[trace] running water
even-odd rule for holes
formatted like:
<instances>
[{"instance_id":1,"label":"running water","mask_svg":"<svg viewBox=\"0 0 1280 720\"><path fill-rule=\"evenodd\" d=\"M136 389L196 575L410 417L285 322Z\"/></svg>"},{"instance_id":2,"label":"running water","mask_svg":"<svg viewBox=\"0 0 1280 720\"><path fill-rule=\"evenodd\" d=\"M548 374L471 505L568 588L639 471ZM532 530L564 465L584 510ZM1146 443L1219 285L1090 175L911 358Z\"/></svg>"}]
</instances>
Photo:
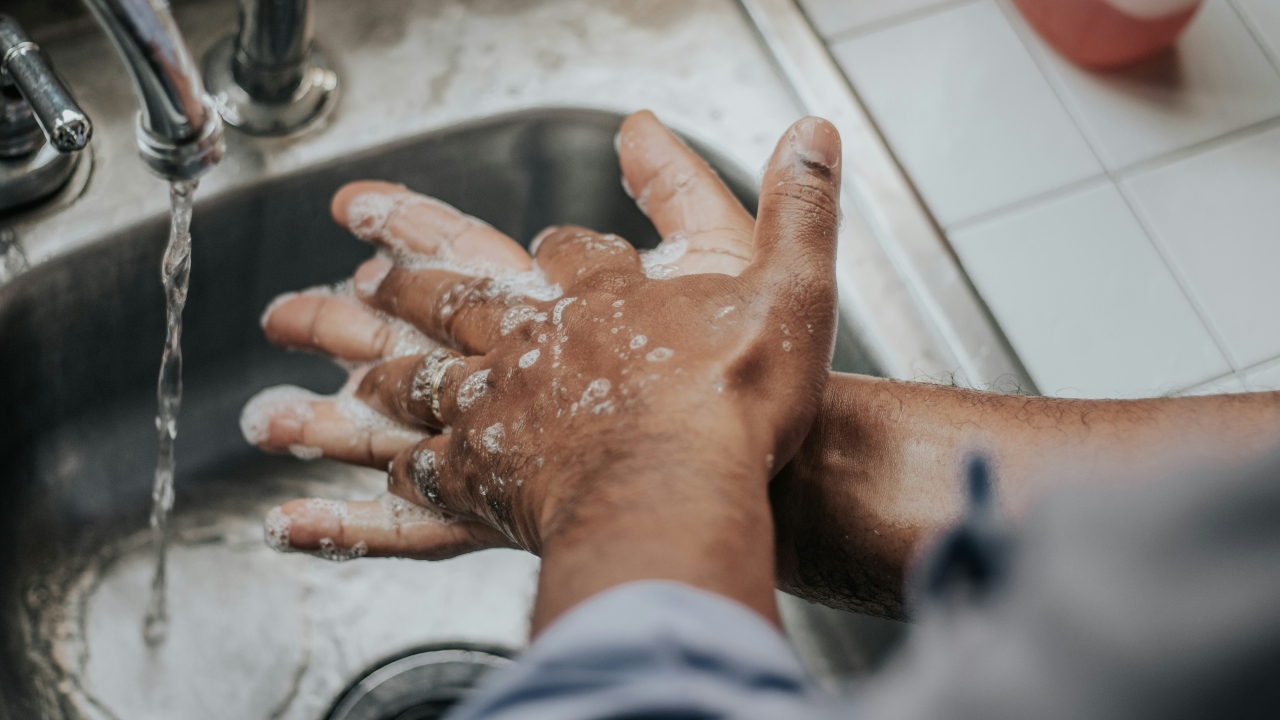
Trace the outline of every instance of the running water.
<instances>
[{"instance_id":1,"label":"running water","mask_svg":"<svg viewBox=\"0 0 1280 720\"><path fill-rule=\"evenodd\" d=\"M174 501L174 444L177 432L177 418L182 398L182 356L181 349L182 313L187 298L191 261L190 223L197 180L170 182L171 216L170 233L162 264L161 274L166 300L166 338L157 386L158 412L156 419L159 442L159 449L152 494L153 500L150 522L153 532L156 555L151 597L144 623L143 633L147 644L154 646L164 642L168 626L166 583L166 559L169 542L169 517Z\"/></svg>"}]
</instances>

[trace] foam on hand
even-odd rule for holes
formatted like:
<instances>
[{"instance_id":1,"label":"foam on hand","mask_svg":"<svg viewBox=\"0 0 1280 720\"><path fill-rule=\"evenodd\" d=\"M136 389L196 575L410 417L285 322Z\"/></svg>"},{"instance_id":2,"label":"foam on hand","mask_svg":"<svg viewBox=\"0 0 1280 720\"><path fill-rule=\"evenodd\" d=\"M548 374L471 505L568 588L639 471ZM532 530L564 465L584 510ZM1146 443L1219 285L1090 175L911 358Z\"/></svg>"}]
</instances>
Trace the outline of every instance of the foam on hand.
<instances>
[{"instance_id":1,"label":"foam on hand","mask_svg":"<svg viewBox=\"0 0 1280 720\"><path fill-rule=\"evenodd\" d=\"M689 244L687 236L681 232L675 232L661 242L656 248L640 251L640 257L646 276L652 279L668 279L680 276L682 271L676 263L687 253Z\"/></svg>"},{"instance_id":2,"label":"foam on hand","mask_svg":"<svg viewBox=\"0 0 1280 720\"><path fill-rule=\"evenodd\" d=\"M360 239L372 242L387 240L385 230L390 217L403 201L404 194L389 194L378 192L363 193L352 199L347 208L347 227Z\"/></svg>"},{"instance_id":3,"label":"foam on hand","mask_svg":"<svg viewBox=\"0 0 1280 720\"><path fill-rule=\"evenodd\" d=\"M313 555L332 562L343 562L363 557L368 554L368 544L364 541L360 541L349 548L339 548L330 537L320 538L318 549L309 553Z\"/></svg>"},{"instance_id":4,"label":"foam on hand","mask_svg":"<svg viewBox=\"0 0 1280 720\"><path fill-rule=\"evenodd\" d=\"M427 269L442 269L473 277L492 278L491 291L512 298L527 297L542 301L551 301L561 296L562 292L559 286L548 282L544 274L536 267L527 271L517 271L510 267L477 258L458 258L449 241L440 243L435 252L428 254L414 251L389 232L387 227L392 215L407 204L428 205L442 209L473 225L484 227L492 227L479 219L468 215L437 199L406 192L400 194L368 193L355 197L348 207L348 226L354 234L365 240L378 242L391 249L391 258L396 265L410 270Z\"/></svg>"},{"instance_id":5,"label":"foam on hand","mask_svg":"<svg viewBox=\"0 0 1280 720\"><path fill-rule=\"evenodd\" d=\"M488 381L491 372L490 368L471 373L461 384L456 394L456 403L459 410L464 412L470 409L477 402L486 395L489 388Z\"/></svg>"},{"instance_id":6,"label":"foam on hand","mask_svg":"<svg viewBox=\"0 0 1280 720\"><path fill-rule=\"evenodd\" d=\"M392 494L385 494L380 499L385 519L389 526L402 529L407 526L424 524L441 525L448 525L454 522L454 518L408 501Z\"/></svg>"},{"instance_id":7,"label":"foam on hand","mask_svg":"<svg viewBox=\"0 0 1280 720\"><path fill-rule=\"evenodd\" d=\"M495 423L484 430L482 437L482 443L485 449L491 453L499 453L502 449L502 444L505 434L505 430L502 423Z\"/></svg>"},{"instance_id":8,"label":"foam on hand","mask_svg":"<svg viewBox=\"0 0 1280 720\"><path fill-rule=\"evenodd\" d=\"M275 507L268 512L264 521L264 540L267 546L278 552L292 552L289 542L292 523L292 519L279 507Z\"/></svg>"},{"instance_id":9,"label":"foam on hand","mask_svg":"<svg viewBox=\"0 0 1280 720\"><path fill-rule=\"evenodd\" d=\"M283 385L269 388L260 392L250 399L242 411L240 419L240 428L246 441L256 446L264 444L270 436L270 425L273 418L282 415L289 415L299 422L304 423L311 421L314 416L311 403L322 397L299 386Z\"/></svg>"},{"instance_id":10,"label":"foam on hand","mask_svg":"<svg viewBox=\"0 0 1280 720\"><path fill-rule=\"evenodd\" d=\"M669 359L674 355L674 351L668 348L662 347L654 349L646 354L645 359L650 362L663 362Z\"/></svg>"},{"instance_id":11,"label":"foam on hand","mask_svg":"<svg viewBox=\"0 0 1280 720\"><path fill-rule=\"evenodd\" d=\"M356 430L372 435L376 434L394 436L407 443L417 442L423 438L423 433L409 426L382 415L354 396L354 384L348 384L333 399L335 408Z\"/></svg>"}]
</instances>

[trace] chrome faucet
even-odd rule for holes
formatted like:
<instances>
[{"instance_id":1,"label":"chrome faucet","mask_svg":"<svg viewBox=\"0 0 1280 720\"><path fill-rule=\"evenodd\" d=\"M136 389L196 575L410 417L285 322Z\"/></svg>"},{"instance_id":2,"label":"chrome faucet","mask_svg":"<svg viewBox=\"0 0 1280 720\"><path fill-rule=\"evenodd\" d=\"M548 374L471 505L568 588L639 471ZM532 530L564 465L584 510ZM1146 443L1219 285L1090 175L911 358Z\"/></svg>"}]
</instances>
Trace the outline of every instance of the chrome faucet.
<instances>
[{"instance_id":1,"label":"chrome faucet","mask_svg":"<svg viewBox=\"0 0 1280 720\"><path fill-rule=\"evenodd\" d=\"M217 164L224 151L222 123L212 101L204 91L199 73L164 0L85 0L88 7L109 36L128 69L140 106L137 140L142 158L151 170L168 180L188 180L198 178Z\"/></svg>"},{"instance_id":2,"label":"chrome faucet","mask_svg":"<svg viewBox=\"0 0 1280 720\"><path fill-rule=\"evenodd\" d=\"M41 53L39 47L29 39L12 18L0 13L0 213L29 204L56 192L68 182L80 162L80 152L87 144L92 132L91 124Z\"/></svg>"},{"instance_id":3,"label":"chrome faucet","mask_svg":"<svg viewBox=\"0 0 1280 720\"><path fill-rule=\"evenodd\" d=\"M206 56L204 68L207 84L225 121L243 131L260 135L289 135L300 131L319 120L333 107L337 97L338 79L326 56L313 40L313 0L239 0L239 30L216 45Z\"/></svg>"}]
</instances>

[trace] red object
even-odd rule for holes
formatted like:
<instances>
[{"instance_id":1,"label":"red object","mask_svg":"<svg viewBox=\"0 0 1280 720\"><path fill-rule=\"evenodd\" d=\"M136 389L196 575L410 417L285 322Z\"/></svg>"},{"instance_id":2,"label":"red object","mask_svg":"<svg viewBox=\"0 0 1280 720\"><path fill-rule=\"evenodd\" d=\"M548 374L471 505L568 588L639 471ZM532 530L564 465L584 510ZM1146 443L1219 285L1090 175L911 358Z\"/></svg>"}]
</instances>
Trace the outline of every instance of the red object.
<instances>
[{"instance_id":1,"label":"red object","mask_svg":"<svg viewBox=\"0 0 1280 720\"><path fill-rule=\"evenodd\" d=\"M1014 0L1015 4L1029 22L1054 48L1074 62L1084 67L1098 69L1128 65L1161 52L1172 45L1197 12L1202 2L1189 0Z\"/></svg>"}]
</instances>

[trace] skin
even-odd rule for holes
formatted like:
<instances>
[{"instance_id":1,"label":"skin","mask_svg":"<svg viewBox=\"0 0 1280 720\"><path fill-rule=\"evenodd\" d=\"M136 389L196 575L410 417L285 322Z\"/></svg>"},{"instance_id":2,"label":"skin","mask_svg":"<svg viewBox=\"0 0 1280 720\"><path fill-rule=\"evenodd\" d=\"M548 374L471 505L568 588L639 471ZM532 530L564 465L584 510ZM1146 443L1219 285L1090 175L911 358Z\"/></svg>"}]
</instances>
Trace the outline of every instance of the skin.
<instances>
[{"instance_id":1,"label":"skin","mask_svg":"<svg viewBox=\"0 0 1280 720\"><path fill-rule=\"evenodd\" d=\"M1068 484L1151 481L1192 464L1210 466L1246 460L1275 445L1280 427L1280 393L1125 401L1096 401L1022 397L832 373L822 389L818 411L798 451L766 487L772 512L760 505L761 448L733 414L769 406L777 379L741 393L742 403L723 408L717 395L703 417L676 393L649 396L633 414L662 422L637 421L654 444L638 450L637 428L626 424L597 432L587 424L565 425L560 452L574 455L578 446L627 447L627 457L596 461L642 481L591 483L576 469L568 486L592 488L581 510L551 486L499 513L470 499L457 522L387 522L377 503L350 503L345 515L302 500L283 506L292 521L291 545L309 551L325 536L344 548L364 541L371 554L437 559L489 547L525 547L543 555L544 569L535 630L576 601L614 584L644 577L679 579L741 600L776 621L766 574L776 574L777 587L824 604L890 617L904 617L903 580L917 549L952 522L960 511L959 468L975 449L990 456L1005 511L1017 516L1049 489ZM625 181L664 238L680 231L689 238L689 251L677 263L684 274L741 275L761 250L762 230L707 165L646 111L629 117L620 131L619 150ZM424 287L408 273L375 258L356 271L358 287L382 277L376 291L360 297L299 295L275 305L263 325L271 342L355 362L373 362L389 356L399 331L371 307L429 326L430 318L412 309ZM344 419L332 400L313 401L307 414L285 409L272 419L262 448L280 452L297 443L320 448L327 457L381 468L400 455L391 475L391 492L426 505L402 459L431 429L380 369L371 380L358 370L351 383L369 404L420 428L419 438L368 431ZM388 221L382 238L425 254L451 252L519 271L533 266L522 247L486 225L433 205L404 203ZM335 220L367 236L348 213L354 199L373 193L400 195L404 187L362 181L343 188L331 204ZM482 351L495 323L491 315L447 329L437 337L456 347ZM671 331L705 334L721 304L681 308L695 320ZM503 406L529 408L528 394L512 396L503 385ZM589 322L573 342L592 343L604 334ZM779 225L762 201L763 232L778 232ZM471 427L489 426L503 411L490 407ZM612 362L601 355L586 362L585 377ZM703 431L724 425L726 437L708 440ZM775 434L775 465L789 454ZM596 542L624 548L616 557L596 548ZM570 268L588 260L575 255L564 262ZM707 453L713 442L732 452ZM753 553L777 562L757 565ZM689 444L669 436L688 432ZM484 456L472 446L460 453ZM769 422L802 422L770 416Z\"/></svg>"},{"instance_id":2,"label":"skin","mask_svg":"<svg viewBox=\"0 0 1280 720\"><path fill-rule=\"evenodd\" d=\"M415 354L383 360L351 379L356 397L386 416L424 431L426 437L402 449L353 423L347 439L337 429L343 414L338 400L310 400L309 412L286 409L270 420L263 446L272 450L307 444L335 458L389 468L389 491L402 498L460 519L434 548L423 547L430 523L368 522L378 513L366 504L292 503L280 509L290 520L288 543L296 549L316 550L324 538L340 549L363 544L372 555L442 556L498 543L525 548L544 560L531 626L535 633L576 603L609 587L639 579L676 580L730 597L777 623L772 523L768 501L768 480L796 453L820 403L835 331L834 259L839 187L839 137L827 122L812 117L795 124L779 142L764 177L759 219L746 228L710 224L689 229L692 256L734 263L735 274L707 272L662 279L647 278L636 249L622 239L575 227L549 228L534 243L537 266L564 291L558 300L495 293L496 280L403 262L407 254L458 260L457 248L510 269L525 267L519 245L472 219L394 186L367 183L344 189L334 200L334 217L402 261L374 258L355 273L356 297L308 294L286 299L271 309L264 326L273 343L322 351L350 361L385 357L395 329L371 308L405 320L464 359L444 372L439 417L414 387L433 375L438 357ZM659 209L683 202L681 179L660 168L628 178ZM369 219L370 193L394 199L387 221ZM722 186L706 184L709 172L699 160L697 193L731 197ZM486 388L475 402L458 401L463 382ZM638 118L644 131L670 135L650 116ZM535 363L520 363L534 349L541 353ZM637 142L624 128L621 147ZM312 431L322 417L324 433Z\"/></svg>"}]
</instances>

